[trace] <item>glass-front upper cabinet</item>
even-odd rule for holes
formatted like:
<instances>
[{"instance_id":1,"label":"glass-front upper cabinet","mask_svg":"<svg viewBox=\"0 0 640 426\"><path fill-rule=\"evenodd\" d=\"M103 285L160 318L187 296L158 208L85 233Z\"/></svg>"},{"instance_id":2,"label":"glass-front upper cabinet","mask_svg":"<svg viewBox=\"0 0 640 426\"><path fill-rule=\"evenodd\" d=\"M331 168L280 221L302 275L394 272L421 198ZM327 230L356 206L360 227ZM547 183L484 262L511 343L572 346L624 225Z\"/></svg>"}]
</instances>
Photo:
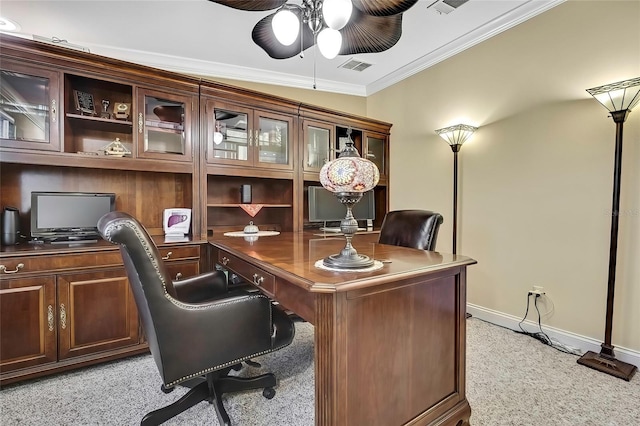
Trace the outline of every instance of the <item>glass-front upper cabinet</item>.
<instances>
[{"instance_id":1,"label":"glass-front upper cabinet","mask_svg":"<svg viewBox=\"0 0 640 426\"><path fill-rule=\"evenodd\" d=\"M194 101L192 97L143 89L138 90L138 115L137 119L138 147L138 156L144 158L166 159L182 161L192 161L191 134L192 106Z\"/></svg>"},{"instance_id":2,"label":"glass-front upper cabinet","mask_svg":"<svg viewBox=\"0 0 640 426\"><path fill-rule=\"evenodd\" d=\"M9 60L3 60L0 66L0 144L5 147L41 150L60 151L59 124L60 72L33 66L25 66Z\"/></svg>"},{"instance_id":3,"label":"glass-front upper cabinet","mask_svg":"<svg viewBox=\"0 0 640 426\"><path fill-rule=\"evenodd\" d=\"M207 140L207 162L212 163L267 167L265 168L293 169L293 162L291 156L291 130L293 126L293 118L288 115L253 109L233 104L209 100L206 105L208 135Z\"/></svg>"},{"instance_id":4,"label":"glass-front upper cabinet","mask_svg":"<svg viewBox=\"0 0 640 426\"><path fill-rule=\"evenodd\" d=\"M380 177L381 181L385 181L388 175L386 159L387 157L386 153L387 147L386 140L388 139L383 135L369 133L365 133L365 144L362 157L366 158L376 164L380 173Z\"/></svg>"},{"instance_id":5,"label":"glass-front upper cabinet","mask_svg":"<svg viewBox=\"0 0 640 426\"><path fill-rule=\"evenodd\" d=\"M318 179L317 174L325 163L336 157L336 150L332 148L332 142L334 139L334 134L335 130L333 125L313 121L309 120L305 120L302 125L304 149L304 161L303 168L305 172L311 172L310 176L305 176L305 179Z\"/></svg>"}]
</instances>

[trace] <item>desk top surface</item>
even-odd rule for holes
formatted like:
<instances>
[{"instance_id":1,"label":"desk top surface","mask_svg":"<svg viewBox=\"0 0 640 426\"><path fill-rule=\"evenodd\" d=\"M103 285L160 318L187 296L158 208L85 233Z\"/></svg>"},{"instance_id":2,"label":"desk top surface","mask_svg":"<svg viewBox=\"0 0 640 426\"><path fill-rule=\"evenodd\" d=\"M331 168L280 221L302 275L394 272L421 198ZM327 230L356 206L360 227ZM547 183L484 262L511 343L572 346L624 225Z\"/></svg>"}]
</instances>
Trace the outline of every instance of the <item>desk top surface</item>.
<instances>
[{"instance_id":1,"label":"desk top surface","mask_svg":"<svg viewBox=\"0 0 640 426\"><path fill-rule=\"evenodd\" d=\"M369 272L349 271L330 271L317 268L314 262L341 251L346 242L343 236L320 237L308 232L301 233L282 233L276 236L260 237L255 241L248 241L241 237L227 237L220 234L209 238L211 244L261 268L274 275L288 280L311 291L322 292L345 291L405 278L432 273L477 263L474 259L465 256L386 245L377 243L380 234L356 234L351 242L359 254L367 255L375 260L384 261L381 269Z\"/></svg>"}]
</instances>

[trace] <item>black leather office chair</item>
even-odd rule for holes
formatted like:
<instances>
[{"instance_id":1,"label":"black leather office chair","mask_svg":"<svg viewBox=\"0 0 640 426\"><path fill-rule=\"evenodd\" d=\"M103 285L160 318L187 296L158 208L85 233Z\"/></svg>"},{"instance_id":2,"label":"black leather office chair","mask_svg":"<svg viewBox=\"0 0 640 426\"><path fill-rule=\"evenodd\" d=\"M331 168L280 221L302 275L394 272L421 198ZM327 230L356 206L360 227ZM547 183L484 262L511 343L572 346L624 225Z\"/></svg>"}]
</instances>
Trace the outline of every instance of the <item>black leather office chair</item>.
<instances>
[{"instance_id":1,"label":"black leather office chair","mask_svg":"<svg viewBox=\"0 0 640 426\"><path fill-rule=\"evenodd\" d=\"M206 400L214 405L220 424L230 425L230 419L224 408L221 397L224 393L264 388L263 395L270 399L275 395L276 377L270 373L250 378L227 376L231 369L239 370L243 361L283 348L290 344L294 335L294 325L284 312L273 305L267 297L242 291L228 291L224 273L216 271L173 282L167 271L157 248L144 227L134 218L124 212L110 212L98 221L98 229L104 239L120 246L120 250L149 346L162 380L162 390L167 393L182 382L198 383L173 404L146 414L142 420L141 425L158 425L200 402Z\"/></svg>"},{"instance_id":2,"label":"black leather office chair","mask_svg":"<svg viewBox=\"0 0 640 426\"><path fill-rule=\"evenodd\" d=\"M384 244L408 247L432 251L435 249L439 227L443 222L443 217L439 213L423 210L398 210L394 211L390 211L385 215L380 232L379 243Z\"/></svg>"}]
</instances>

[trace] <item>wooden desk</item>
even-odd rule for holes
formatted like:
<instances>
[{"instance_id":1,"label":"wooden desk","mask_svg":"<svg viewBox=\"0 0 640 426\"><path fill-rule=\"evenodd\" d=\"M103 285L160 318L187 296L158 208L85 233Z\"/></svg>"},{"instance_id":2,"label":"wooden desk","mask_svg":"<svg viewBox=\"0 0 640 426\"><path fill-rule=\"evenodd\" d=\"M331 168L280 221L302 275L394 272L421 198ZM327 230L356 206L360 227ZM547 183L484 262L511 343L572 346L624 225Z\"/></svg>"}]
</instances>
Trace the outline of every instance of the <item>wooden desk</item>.
<instances>
[{"instance_id":1,"label":"wooden desk","mask_svg":"<svg viewBox=\"0 0 640 426\"><path fill-rule=\"evenodd\" d=\"M315 424L324 426L423 425L468 425L471 410L465 396L466 298L466 267L477 262L467 257L377 244L378 234L355 235L353 243L359 253L390 261L380 270L373 272L334 272L317 269L314 265L315 261L337 252L344 246L344 238L320 238L304 233L284 233L278 236L259 238L255 243L236 237L215 236L209 239L214 248L214 259L221 265L255 283L267 294L315 326Z\"/></svg>"}]
</instances>

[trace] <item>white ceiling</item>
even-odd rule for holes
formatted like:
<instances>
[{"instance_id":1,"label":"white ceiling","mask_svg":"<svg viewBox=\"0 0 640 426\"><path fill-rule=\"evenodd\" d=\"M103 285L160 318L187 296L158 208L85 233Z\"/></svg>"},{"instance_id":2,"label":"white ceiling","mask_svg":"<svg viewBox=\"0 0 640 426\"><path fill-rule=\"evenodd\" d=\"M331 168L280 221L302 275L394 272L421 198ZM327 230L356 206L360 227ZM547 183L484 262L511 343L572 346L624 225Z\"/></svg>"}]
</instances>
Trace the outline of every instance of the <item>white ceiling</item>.
<instances>
[{"instance_id":1,"label":"white ceiling","mask_svg":"<svg viewBox=\"0 0 640 426\"><path fill-rule=\"evenodd\" d=\"M282 60L272 59L251 40L251 29L261 18L273 12L252 12L236 10L204 0L104 0L62 1L0 0L0 15L19 23L22 34L61 39L87 48L93 53L184 73L258 82L311 89L314 81L314 62L318 90L366 96L391 85L561 3L566 0L471 0L449 14L440 14L428 7L436 0L421 0L403 15L403 35L395 46L382 53L341 56L329 61L313 48L307 50L303 59L298 57ZM351 58L374 65L361 72L343 69L339 67Z\"/></svg>"}]
</instances>

